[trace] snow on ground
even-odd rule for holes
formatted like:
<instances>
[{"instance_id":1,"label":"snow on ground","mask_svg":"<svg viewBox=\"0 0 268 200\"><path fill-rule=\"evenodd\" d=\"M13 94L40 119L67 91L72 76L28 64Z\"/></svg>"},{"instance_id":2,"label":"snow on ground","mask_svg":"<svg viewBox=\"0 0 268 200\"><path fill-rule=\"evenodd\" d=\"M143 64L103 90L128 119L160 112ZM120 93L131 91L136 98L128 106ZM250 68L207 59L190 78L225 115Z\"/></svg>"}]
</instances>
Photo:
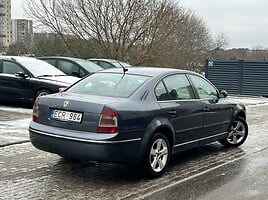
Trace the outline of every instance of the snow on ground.
<instances>
[{"instance_id":1,"label":"snow on ground","mask_svg":"<svg viewBox=\"0 0 268 200\"><path fill-rule=\"evenodd\" d=\"M26 108L20 108L16 107L4 106L0 105L0 111L14 112L24 114L30 114L32 113L32 109Z\"/></svg>"},{"instance_id":2,"label":"snow on ground","mask_svg":"<svg viewBox=\"0 0 268 200\"><path fill-rule=\"evenodd\" d=\"M268 106L268 98L263 97L251 96L234 96L230 95L228 98L236 101L242 103L248 107L265 105L267 104Z\"/></svg>"}]
</instances>

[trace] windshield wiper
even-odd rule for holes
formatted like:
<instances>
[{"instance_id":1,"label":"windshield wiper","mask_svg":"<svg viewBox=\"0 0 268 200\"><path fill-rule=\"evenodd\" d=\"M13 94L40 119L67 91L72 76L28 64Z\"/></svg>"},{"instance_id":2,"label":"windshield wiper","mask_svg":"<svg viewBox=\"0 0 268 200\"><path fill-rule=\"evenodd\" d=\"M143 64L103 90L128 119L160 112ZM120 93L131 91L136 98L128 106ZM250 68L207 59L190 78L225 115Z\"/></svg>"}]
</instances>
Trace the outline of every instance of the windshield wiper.
<instances>
[{"instance_id":1,"label":"windshield wiper","mask_svg":"<svg viewBox=\"0 0 268 200\"><path fill-rule=\"evenodd\" d=\"M40 77L50 77L54 75L38 75L40 76L35 76L39 78Z\"/></svg>"},{"instance_id":2,"label":"windshield wiper","mask_svg":"<svg viewBox=\"0 0 268 200\"><path fill-rule=\"evenodd\" d=\"M49 77L62 76L67 76L65 75L41 75L37 76L38 78L41 77Z\"/></svg>"}]
</instances>

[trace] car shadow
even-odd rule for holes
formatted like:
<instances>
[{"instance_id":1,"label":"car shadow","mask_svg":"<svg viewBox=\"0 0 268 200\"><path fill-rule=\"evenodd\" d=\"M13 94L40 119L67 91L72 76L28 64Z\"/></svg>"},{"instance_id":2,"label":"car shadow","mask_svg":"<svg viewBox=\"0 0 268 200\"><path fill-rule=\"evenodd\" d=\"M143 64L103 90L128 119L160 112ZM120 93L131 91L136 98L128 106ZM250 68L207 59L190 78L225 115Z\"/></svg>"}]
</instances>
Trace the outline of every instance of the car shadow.
<instances>
[{"instance_id":1,"label":"car shadow","mask_svg":"<svg viewBox=\"0 0 268 200\"><path fill-rule=\"evenodd\" d=\"M172 157L170 164L166 172L163 176L153 179L147 177L139 167L131 165L111 164L105 163L78 161L80 162L69 161L59 158L54 165L49 168L49 184L46 184L46 190L52 190L54 185L60 185L61 192L72 190L78 191L87 197L88 194L92 198L100 199L105 197L101 194L110 195L111 199L119 198L130 198L153 191L170 184L184 180L190 177L194 177L198 174L203 174L212 171L208 170L227 163L241 157L246 154L241 148L225 148L221 145L216 143L211 144L185 151L177 154Z\"/></svg>"},{"instance_id":2,"label":"car shadow","mask_svg":"<svg viewBox=\"0 0 268 200\"><path fill-rule=\"evenodd\" d=\"M60 158L55 168L60 168L62 172L66 173L74 179L73 175L77 179L81 178L90 180L94 180L94 182L106 182L114 183L115 181L120 183L131 182L138 182L142 180L151 179L147 176L143 172L142 168L134 165L116 164L82 161L70 161ZM200 171L206 168L221 164L237 157L245 155L244 151L239 148L226 148L221 145L217 143L213 143L201 147L195 148L178 153L172 156L169 165L165 174L161 178L167 176L173 176L181 171L185 172L186 170L189 174L189 170L191 167L195 173L198 167Z\"/></svg>"}]
</instances>

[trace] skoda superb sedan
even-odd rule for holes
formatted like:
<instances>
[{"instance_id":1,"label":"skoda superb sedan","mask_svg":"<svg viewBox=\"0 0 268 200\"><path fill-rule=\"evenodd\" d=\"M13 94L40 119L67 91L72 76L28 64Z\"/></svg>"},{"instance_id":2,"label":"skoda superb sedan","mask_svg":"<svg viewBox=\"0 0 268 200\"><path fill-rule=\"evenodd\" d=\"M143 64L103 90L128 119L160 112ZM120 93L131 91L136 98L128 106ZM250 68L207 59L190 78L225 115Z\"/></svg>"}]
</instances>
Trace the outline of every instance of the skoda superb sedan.
<instances>
[{"instance_id":1,"label":"skoda superb sedan","mask_svg":"<svg viewBox=\"0 0 268 200\"><path fill-rule=\"evenodd\" d=\"M216 89L211 83L202 76L193 72L175 69L159 68L132 68L126 69L115 68L97 72L81 80L63 92L38 98L34 103L33 116L29 129L31 143L38 149L57 154L66 159L78 159L118 163L132 163L143 167L151 176L160 176L166 169L172 154L190 148L216 141L228 147L236 147L245 142L248 132L245 107L226 98L227 93Z\"/></svg>"}]
</instances>

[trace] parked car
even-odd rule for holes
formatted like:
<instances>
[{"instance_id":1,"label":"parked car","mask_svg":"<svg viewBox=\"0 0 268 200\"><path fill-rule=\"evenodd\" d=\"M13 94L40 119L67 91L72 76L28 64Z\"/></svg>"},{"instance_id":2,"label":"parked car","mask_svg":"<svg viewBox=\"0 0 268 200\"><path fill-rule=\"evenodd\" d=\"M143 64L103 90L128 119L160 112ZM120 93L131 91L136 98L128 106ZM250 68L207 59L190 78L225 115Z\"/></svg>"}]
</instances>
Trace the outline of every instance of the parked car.
<instances>
[{"instance_id":1,"label":"parked car","mask_svg":"<svg viewBox=\"0 0 268 200\"><path fill-rule=\"evenodd\" d=\"M62 93L49 95L37 99L34 104L33 117L29 129L31 142L36 148L59 155L67 159L82 159L106 162L121 163L131 163L144 166L151 176L159 176L166 170L171 154L190 148L216 141L226 146L237 147L246 141L248 130L245 106L232 101L227 98L227 92L216 89L209 81L202 76L193 72L175 69L159 68L138 68L134 67L126 70L115 68L101 71L87 77L72 86Z\"/></svg>"},{"instance_id":2,"label":"parked car","mask_svg":"<svg viewBox=\"0 0 268 200\"><path fill-rule=\"evenodd\" d=\"M110 59L90 58L92 59L88 59L88 60L93 62L97 64L103 68L105 69L112 68L120 68L124 67L126 68L131 67L131 65L125 62L117 60Z\"/></svg>"},{"instance_id":3,"label":"parked car","mask_svg":"<svg viewBox=\"0 0 268 200\"><path fill-rule=\"evenodd\" d=\"M67 76L62 72L53 66L43 61L33 58L28 57L8 56L0 56L0 99L3 101L17 101L27 103L33 103L36 97L48 94L58 92L60 87L67 87L75 82L79 80L79 78Z\"/></svg>"},{"instance_id":4,"label":"parked car","mask_svg":"<svg viewBox=\"0 0 268 200\"><path fill-rule=\"evenodd\" d=\"M66 74L72 76L83 77L89 74L94 73L103 69L102 67L90 61L83 59L68 57L39 57L39 59L43 60L54 66L62 71Z\"/></svg>"}]
</instances>

